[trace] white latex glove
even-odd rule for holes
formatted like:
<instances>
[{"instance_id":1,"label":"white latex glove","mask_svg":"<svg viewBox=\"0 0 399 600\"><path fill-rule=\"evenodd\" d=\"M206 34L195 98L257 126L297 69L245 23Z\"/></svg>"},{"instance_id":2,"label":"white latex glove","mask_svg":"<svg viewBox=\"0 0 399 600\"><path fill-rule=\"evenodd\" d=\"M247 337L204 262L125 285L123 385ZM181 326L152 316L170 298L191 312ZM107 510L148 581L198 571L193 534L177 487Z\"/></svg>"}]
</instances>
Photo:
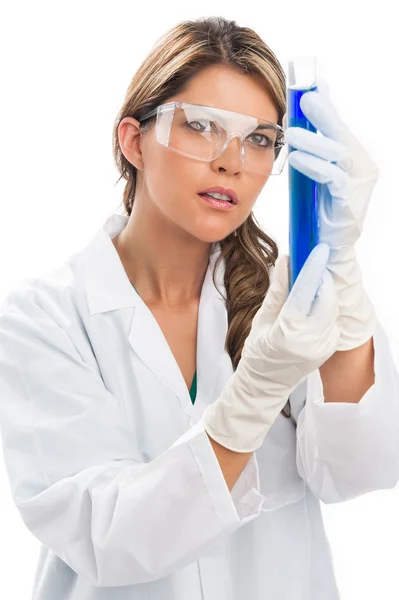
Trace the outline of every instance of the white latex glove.
<instances>
[{"instance_id":1,"label":"white latex glove","mask_svg":"<svg viewBox=\"0 0 399 600\"><path fill-rule=\"evenodd\" d=\"M373 305L363 286L361 270L356 257L355 244L362 232L366 213L379 172L377 167L363 147L344 123L330 100L328 85L323 79L318 79L316 83L318 90L303 94L300 103L303 113L322 135L297 127L288 127L285 132L285 142L298 149L289 154L288 162L292 167L321 184L319 242L328 244L330 251L328 268L332 275L338 296L339 310L338 324L340 331L340 338L337 350L347 350L360 346L372 337L375 328L376 316Z\"/></svg>"},{"instance_id":2,"label":"white latex glove","mask_svg":"<svg viewBox=\"0 0 399 600\"><path fill-rule=\"evenodd\" d=\"M338 314L338 302L332 278L326 267L330 250L326 244L317 244L309 255L289 293L288 255L280 255L275 264L274 278L262 304L253 319L250 331L245 341L240 361L236 370L223 389L217 400L205 409L202 418L205 429L211 438L225 447L237 452L250 452L259 448L276 418L286 403L291 392L309 373L318 368L336 351L339 333L336 321Z\"/></svg>"}]
</instances>

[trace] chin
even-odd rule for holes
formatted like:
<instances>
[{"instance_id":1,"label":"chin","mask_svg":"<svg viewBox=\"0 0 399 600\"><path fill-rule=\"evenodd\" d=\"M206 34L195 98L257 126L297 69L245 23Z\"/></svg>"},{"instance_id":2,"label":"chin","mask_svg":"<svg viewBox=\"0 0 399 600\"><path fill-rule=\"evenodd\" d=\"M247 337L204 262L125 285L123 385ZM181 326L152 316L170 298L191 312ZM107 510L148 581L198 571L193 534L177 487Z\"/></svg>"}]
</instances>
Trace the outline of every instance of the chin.
<instances>
[{"instance_id":1,"label":"chin","mask_svg":"<svg viewBox=\"0 0 399 600\"><path fill-rule=\"evenodd\" d=\"M219 242L223 240L231 234L232 232L228 231L230 232L222 233L218 234L210 232L209 235L197 235L197 238L204 242L208 243L210 244Z\"/></svg>"}]
</instances>

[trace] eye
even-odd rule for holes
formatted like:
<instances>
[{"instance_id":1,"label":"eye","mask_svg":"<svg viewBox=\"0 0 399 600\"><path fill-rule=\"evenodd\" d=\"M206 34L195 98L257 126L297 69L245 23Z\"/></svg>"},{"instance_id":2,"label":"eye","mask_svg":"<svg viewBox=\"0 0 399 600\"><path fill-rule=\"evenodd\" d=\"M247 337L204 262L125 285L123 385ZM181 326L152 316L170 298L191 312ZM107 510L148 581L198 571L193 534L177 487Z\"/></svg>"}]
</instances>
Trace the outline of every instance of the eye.
<instances>
[{"instance_id":1,"label":"eye","mask_svg":"<svg viewBox=\"0 0 399 600\"><path fill-rule=\"evenodd\" d=\"M192 121L186 121L184 124L187 128L193 131L200 132L202 132L206 130L209 131L209 126L211 125L213 130L216 131L216 127L214 123L206 120L202 121L207 125L205 126L203 125L200 120L194 120ZM193 124L197 124L201 127L193 126L191 125Z\"/></svg>"},{"instance_id":2,"label":"eye","mask_svg":"<svg viewBox=\"0 0 399 600\"><path fill-rule=\"evenodd\" d=\"M254 133L250 135L249 134L248 138L260 138L260 142L253 142L260 147L264 147L269 148L273 146L274 146L274 141L266 135L258 133ZM262 143L262 137L265 141L265 143Z\"/></svg>"},{"instance_id":3,"label":"eye","mask_svg":"<svg viewBox=\"0 0 399 600\"><path fill-rule=\"evenodd\" d=\"M197 124L203 127L203 125L198 121L193 121L189 122L185 122L185 124L187 127L196 131L201 131L201 129L194 127L192 127L192 124Z\"/></svg>"}]
</instances>

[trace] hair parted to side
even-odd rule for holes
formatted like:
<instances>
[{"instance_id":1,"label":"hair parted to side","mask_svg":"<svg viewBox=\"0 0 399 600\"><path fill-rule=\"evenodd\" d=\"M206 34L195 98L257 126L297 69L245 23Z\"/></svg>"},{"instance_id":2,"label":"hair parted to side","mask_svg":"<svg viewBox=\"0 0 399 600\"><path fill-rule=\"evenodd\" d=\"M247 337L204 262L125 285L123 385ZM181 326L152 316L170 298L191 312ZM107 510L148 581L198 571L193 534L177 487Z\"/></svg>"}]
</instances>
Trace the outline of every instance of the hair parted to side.
<instances>
[{"instance_id":1,"label":"hair parted to side","mask_svg":"<svg viewBox=\"0 0 399 600\"><path fill-rule=\"evenodd\" d=\"M123 177L126 181L123 196L123 202L127 215L131 214L136 189L137 169L126 159L121 150L118 135L119 123L129 115L142 123L142 115L153 109L170 97L184 90L195 75L204 68L216 65L232 68L244 74L252 75L265 86L275 103L278 114L278 124L281 125L286 108L286 87L284 71L275 55L262 39L250 28L238 26L235 21L213 16L180 22L158 39L130 82L124 101L113 126L113 156L120 175L117 182ZM215 272L220 262L225 261L224 282L227 296L228 328L226 339L226 347L235 370L238 365L245 340L249 333L253 317L261 305L270 286L270 267L275 265L278 255L278 245L262 230L251 211L244 223L234 232L220 241L221 253L214 266L213 279L215 284ZM289 400L281 412L288 419L290 415L290 405ZM145 127L155 124L156 115L145 121Z\"/></svg>"}]
</instances>

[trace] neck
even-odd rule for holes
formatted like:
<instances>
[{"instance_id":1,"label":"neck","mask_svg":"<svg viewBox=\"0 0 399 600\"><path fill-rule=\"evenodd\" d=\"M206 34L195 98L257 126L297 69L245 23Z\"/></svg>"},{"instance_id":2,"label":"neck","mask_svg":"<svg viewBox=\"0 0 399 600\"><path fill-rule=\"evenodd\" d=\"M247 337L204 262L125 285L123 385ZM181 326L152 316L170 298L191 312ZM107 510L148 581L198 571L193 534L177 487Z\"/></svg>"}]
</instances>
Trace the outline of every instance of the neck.
<instances>
[{"instance_id":1,"label":"neck","mask_svg":"<svg viewBox=\"0 0 399 600\"><path fill-rule=\"evenodd\" d=\"M168 307L186 307L191 306L193 302L198 302L207 268L212 244L199 240L183 230L173 223L167 222L164 215L156 217L153 210L150 215L148 210L143 213L133 210L125 228L112 240L129 279L142 298L148 305Z\"/></svg>"}]
</instances>

